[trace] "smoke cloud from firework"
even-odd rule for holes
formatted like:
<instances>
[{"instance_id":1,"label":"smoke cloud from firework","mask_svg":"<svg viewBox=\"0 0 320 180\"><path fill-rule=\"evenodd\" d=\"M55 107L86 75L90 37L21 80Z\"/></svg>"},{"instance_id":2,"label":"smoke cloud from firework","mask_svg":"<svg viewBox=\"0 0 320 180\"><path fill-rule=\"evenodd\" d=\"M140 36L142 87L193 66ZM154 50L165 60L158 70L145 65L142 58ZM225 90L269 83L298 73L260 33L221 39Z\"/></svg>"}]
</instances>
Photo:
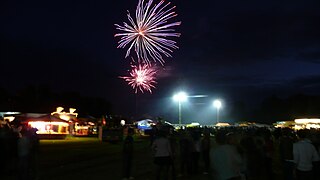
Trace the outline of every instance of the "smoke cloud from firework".
<instances>
[{"instance_id":1,"label":"smoke cloud from firework","mask_svg":"<svg viewBox=\"0 0 320 180\"><path fill-rule=\"evenodd\" d=\"M116 28L123 32L115 34L115 37L122 37L118 43L118 48L124 48L128 47L125 57L128 57L133 48L136 53L138 59L143 60L143 62L149 64L152 59L155 62L159 62L163 65L165 62L163 55L167 57L172 57L170 53L172 53L174 49L178 48L175 41L166 38L171 37L180 37L180 33L176 33L173 27L177 26L181 24L181 22L168 23L168 21L178 15L174 12L175 6L170 6L171 2L166 2L162 0L158 3L153 4L153 0L150 0L146 3L145 0L139 0L136 10L135 19L132 18L129 11L127 15L129 23L123 22L123 26L115 24Z\"/></svg>"}]
</instances>

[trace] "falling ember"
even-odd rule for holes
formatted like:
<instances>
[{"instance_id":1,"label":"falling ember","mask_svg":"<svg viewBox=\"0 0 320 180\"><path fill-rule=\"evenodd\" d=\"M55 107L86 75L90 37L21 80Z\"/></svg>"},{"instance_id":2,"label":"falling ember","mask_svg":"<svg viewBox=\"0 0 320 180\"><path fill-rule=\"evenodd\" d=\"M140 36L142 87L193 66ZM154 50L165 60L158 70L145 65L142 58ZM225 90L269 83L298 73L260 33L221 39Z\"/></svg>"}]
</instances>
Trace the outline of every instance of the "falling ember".
<instances>
[{"instance_id":1,"label":"falling ember","mask_svg":"<svg viewBox=\"0 0 320 180\"><path fill-rule=\"evenodd\" d=\"M128 47L125 57L128 57L133 47L137 55L138 59L143 59L145 64L150 64L151 60L160 62L163 66L164 62L163 55L167 57L171 57L173 50L178 48L175 41L166 38L171 37L180 37L180 33L176 33L172 27L177 26L181 24L181 22L168 23L168 21L178 15L174 12L175 6L170 7L170 2L164 3L166 1L162 0L157 4L153 4L153 0L149 0L146 3L145 0L139 0L136 10L135 17L135 21L128 12L127 16L130 23L123 22L123 26L115 24L116 28L123 32L115 34L115 37L121 37L118 43L118 48L125 48L127 45Z\"/></svg>"},{"instance_id":2,"label":"falling ember","mask_svg":"<svg viewBox=\"0 0 320 180\"><path fill-rule=\"evenodd\" d=\"M156 78L155 76L157 72L156 68L150 66L152 65L148 64L140 64L136 65L131 65L131 67L130 76L126 77L119 77L125 80L135 91L135 93L139 93L137 92L140 91L143 93L145 92L143 91L148 91L151 93L152 93L151 89L154 88L155 88L156 80L155 82Z\"/></svg>"}]
</instances>

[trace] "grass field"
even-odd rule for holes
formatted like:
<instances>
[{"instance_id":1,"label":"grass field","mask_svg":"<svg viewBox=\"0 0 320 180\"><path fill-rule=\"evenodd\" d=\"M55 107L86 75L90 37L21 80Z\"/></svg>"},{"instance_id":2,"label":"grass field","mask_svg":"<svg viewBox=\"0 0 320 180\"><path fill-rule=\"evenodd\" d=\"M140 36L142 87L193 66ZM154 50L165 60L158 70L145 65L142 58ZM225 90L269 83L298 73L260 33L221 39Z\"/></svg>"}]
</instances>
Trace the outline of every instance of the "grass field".
<instances>
[{"instance_id":1,"label":"grass field","mask_svg":"<svg viewBox=\"0 0 320 180\"><path fill-rule=\"evenodd\" d=\"M63 140L41 140L40 143L39 161L38 173L41 180L83 180L87 179L94 180L104 179L113 180L117 180L121 179L122 171L122 162L121 151L122 143L114 144L106 142L100 142L96 137L68 137ZM149 141L146 139L135 138L135 149L133 165L133 171L132 175L139 180L149 180L154 179L154 168L153 162ZM200 175L195 177L190 177L189 179L195 179L199 180L208 178L204 175ZM7 180L15 179L14 174L3 179ZM185 177L181 179L187 179Z\"/></svg>"}]
</instances>

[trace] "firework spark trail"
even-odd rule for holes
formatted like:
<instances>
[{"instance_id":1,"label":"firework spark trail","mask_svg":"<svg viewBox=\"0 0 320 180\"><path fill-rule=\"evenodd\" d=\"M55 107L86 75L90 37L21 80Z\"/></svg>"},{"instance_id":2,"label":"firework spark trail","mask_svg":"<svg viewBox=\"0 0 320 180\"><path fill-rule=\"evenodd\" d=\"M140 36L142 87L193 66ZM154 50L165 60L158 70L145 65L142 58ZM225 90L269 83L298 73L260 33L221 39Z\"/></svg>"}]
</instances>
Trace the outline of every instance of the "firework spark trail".
<instances>
[{"instance_id":1,"label":"firework spark trail","mask_svg":"<svg viewBox=\"0 0 320 180\"><path fill-rule=\"evenodd\" d=\"M151 94L152 92L151 88L155 88L156 80L155 82L156 78L155 76L157 72L156 68L152 67L148 64L140 64L136 65L131 65L131 67L130 76L126 77L119 77L125 80L135 91L135 93L137 93L139 89L143 94L144 92L144 90L149 91Z\"/></svg>"},{"instance_id":2,"label":"firework spark trail","mask_svg":"<svg viewBox=\"0 0 320 180\"><path fill-rule=\"evenodd\" d=\"M132 18L129 12L128 12L127 16L130 23L123 22L123 26L116 24L115 23L116 29L124 32L115 34L115 37L122 37L118 43L118 48L124 48L129 45L125 57L128 57L133 47L137 55L138 59L143 59L144 63L149 64L151 60L160 62L163 65L165 61L164 60L162 54L168 57L172 57L170 53L172 53L174 49L178 48L175 41L166 38L169 37L180 37L180 33L176 33L172 27L177 26L181 24L181 22L168 23L167 22L178 15L174 12L175 6L169 7L171 3L169 2L164 5L164 0L161 0L159 3L152 6L154 0L150 0L145 3L144 0L139 0L136 10L135 17L136 15L136 21Z\"/></svg>"}]
</instances>

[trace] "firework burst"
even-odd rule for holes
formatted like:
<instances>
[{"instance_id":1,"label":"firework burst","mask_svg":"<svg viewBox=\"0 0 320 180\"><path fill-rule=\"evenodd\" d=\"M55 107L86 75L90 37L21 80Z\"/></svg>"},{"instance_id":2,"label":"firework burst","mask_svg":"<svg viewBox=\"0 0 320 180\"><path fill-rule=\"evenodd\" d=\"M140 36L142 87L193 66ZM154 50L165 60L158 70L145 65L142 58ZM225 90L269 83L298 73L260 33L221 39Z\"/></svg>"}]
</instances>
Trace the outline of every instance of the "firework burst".
<instances>
[{"instance_id":1,"label":"firework burst","mask_svg":"<svg viewBox=\"0 0 320 180\"><path fill-rule=\"evenodd\" d=\"M155 84L158 83L154 80L156 80L155 74L156 76L157 71L155 67L152 67L148 64L142 64L138 63L137 65L131 65L131 67L130 76L126 77L119 77L125 80L135 91L135 93L139 93L137 92L140 91L143 93L145 92L143 91L150 91L148 92L152 93L152 88L155 88Z\"/></svg>"},{"instance_id":2,"label":"firework burst","mask_svg":"<svg viewBox=\"0 0 320 180\"><path fill-rule=\"evenodd\" d=\"M170 7L170 2L164 3L166 1L162 0L157 4L153 4L153 0L146 2L143 0L139 0L136 10L135 17L135 21L131 16L129 12L128 12L127 16L130 23L123 22L123 26L116 24L115 25L118 30L122 31L122 33L115 34L115 38L116 36L122 37L118 43L118 48L124 48L127 46L129 46L125 57L128 57L133 47L137 55L138 59L143 59L145 63L149 64L151 60L160 62L163 66L164 62L162 55L164 55L167 57L171 57L173 50L178 48L175 41L166 38L171 37L179 37L181 33L176 33L172 27L177 26L181 24L181 22L168 23L168 21L178 15L174 12L175 6Z\"/></svg>"}]
</instances>

